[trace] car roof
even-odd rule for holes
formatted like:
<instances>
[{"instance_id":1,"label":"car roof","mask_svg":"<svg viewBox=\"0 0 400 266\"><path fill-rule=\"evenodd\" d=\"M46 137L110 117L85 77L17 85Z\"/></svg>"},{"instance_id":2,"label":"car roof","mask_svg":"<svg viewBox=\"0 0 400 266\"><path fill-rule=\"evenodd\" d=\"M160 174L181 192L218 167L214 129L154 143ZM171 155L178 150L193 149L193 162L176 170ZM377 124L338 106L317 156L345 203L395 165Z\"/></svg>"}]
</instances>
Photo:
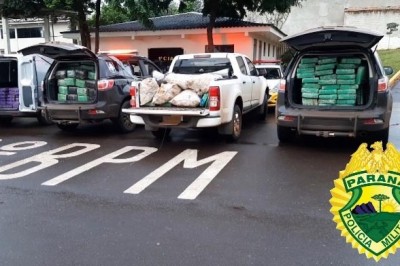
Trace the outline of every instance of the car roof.
<instances>
[{"instance_id":1,"label":"car roof","mask_svg":"<svg viewBox=\"0 0 400 266\"><path fill-rule=\"evenodd\" d=\"M265 67L272 68L281 68L281 66L277 64L261 64L259 65L255 65L256 68L267 68Z\"/></svg>"}]
</instances>

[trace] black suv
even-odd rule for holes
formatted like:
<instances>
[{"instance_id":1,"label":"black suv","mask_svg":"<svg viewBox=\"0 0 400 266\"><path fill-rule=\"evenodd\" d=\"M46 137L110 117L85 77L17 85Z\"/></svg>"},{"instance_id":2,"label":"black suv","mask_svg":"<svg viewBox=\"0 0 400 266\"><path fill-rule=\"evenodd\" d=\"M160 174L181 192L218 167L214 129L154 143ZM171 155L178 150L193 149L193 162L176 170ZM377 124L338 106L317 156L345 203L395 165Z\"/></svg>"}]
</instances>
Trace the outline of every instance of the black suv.
<instances>
[{"instance_id":1,"label":"black suv","mask_svg":"<svg viewBox=\"0 0 400 266\"><path fill-rule=\"evenodd\" d=\"M286 78L281 82L276 107L277 130L279 141L287 141L296 134L329 137L360 137L368 142L381 141L385 144L388 140L389 126L392 110L392 95L388 83L388 77L394 70L389 67L383 67L377 53L373 48L383 36L377 33L352 27L321 27L286 37L282 41L295 50L295 54L288 66L285 74Z\"/></svg>"},{"instance_id":2,"label":"black suv","mask_svg":"<svg viewBox=\"0 0 400 266\"><path fill-rule=\"evenodd\" d=\"M41 54L54 59L54 60L43 81L43 102L42 107L45 113L51 121L55 122L60 129L65 130L74 130L80 123L87 122L99 122L106 119L111 119L114 124L123 132L129 132L134 130L135 126L130 120L129 115L122 113L121 109L130 107L129 101L130 99L129 90L131 82L139 78L131 74L124 64L114 56L103 54L96 55L85 47L69 43L49 42L28 47L21 50L21 54Z\"/></svg>"}]
</instances>

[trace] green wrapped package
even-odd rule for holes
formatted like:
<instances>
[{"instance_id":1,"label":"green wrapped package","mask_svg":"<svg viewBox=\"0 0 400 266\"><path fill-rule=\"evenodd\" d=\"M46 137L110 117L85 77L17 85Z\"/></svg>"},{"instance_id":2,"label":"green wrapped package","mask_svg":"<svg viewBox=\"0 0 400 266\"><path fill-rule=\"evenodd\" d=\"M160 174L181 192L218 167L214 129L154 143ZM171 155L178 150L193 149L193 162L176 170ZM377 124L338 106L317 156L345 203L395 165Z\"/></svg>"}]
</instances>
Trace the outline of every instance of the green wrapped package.
<instances>
[{"instance_id":1,"label":"green wrapped package","mask_svg":"<svg viewBox=\"0 0 400 266\"><path fill-rule=\"evenodd\" d=\"M333 84L335 85L324 85L320 88L323 90L330 89L337 89L335 90L339 89L339 85Z\"/></svg>"},{"instance_id":2,"label":"green wrapped package","mask_svg":"<svg viewBox=\"0 0 400 266\"><path fill-rule=\"evenodd\" d=\"M334 69L336 65L337 64L334 63L330 64L318 65L315 67L317 71L323 70L327 70Z\"/></svg>"},{"instance_id":3,"label":"green wrapped package","mask_svg":"<svg viewBox=\"0 0 400 266\"><path fill-rule=\"evenodd\" d=\"M332 85L336 84L337 79L336 81L336 79L331 79L327 80L319 80L318 84L319 83L321 85Z\"/></svg>"},{"instance_id":4,"label":"green wrapped package","mask_svg":"<svg viewBox=\"0 0 400 266\"><path fill-rule=\"evenodd\" d=\"M339 94L356 94L357 90L355 89L340 89L336 92Z\"/></svg>"},{"instance_id":5,"label":"green wrapped package","mask_svg":"<svg viewBox=\"0 0 400 266\"><path fill-rule=\"evenodd\" d=\"M361 59L359 58L342 58L340 62L346 64L359 64L361 63Z\"/></svg>"},{"instance_id":6,"label":"green wrapped package","mask_svg":"<svg viewBox=\"0 0 400 266\"><path fill-rule=\"evenodd\" d=\"M338 69L336 70L336 74L345 74L343 75L349 74L353 74L355 73L355 69L351 69L353 68L349 69Z\"/></svg>"},{"instance_id":7,"label":"green wrapped package","mask_svg":"<svg viewBox=\"0 0 400 266\"><path fill-rule=\"evenodd\" d=\"M356 98L356 94L338 94L338 99L345 100L355 100Z\"/></svg>"},{"instance_id":8,"label":"green wrapped package","mask_svg":"<svg viewBox=\"0 0 400 266\"><path fill-rule=\"evenodd\" d=\"M297 74L302 73L311 73L309 72L313 73L315 72L315 68L298 68L296 72Z\"/></svg>"},{"instance_id":9,"label":"green wrapped package","mask_svg":"<svg viewBox=\"0 0 400 266\"><path fill-rule=\"evenodd\" d=\"M59 97L57 97L58 101L63 101L63 102L67 100L67 95L65 94L60 94L60 92L57 96Z\"/></svg>"},{"instance_id":10,"label":"green wrapped package","mask_svg":"<svg viewBox=\"0 0 400 266\"><path fill-rule=\"evenodd\" d=\"M305 68L313 68L315 67L315 63L300 63L299 66L300 69Z\"/></svg>"},{"instance_id":11,"label":"green wrapped package","mask_svg":"<svg viewBox=\"0 0 400 266\"><path fill-rule=\"evenodd\" d=\"M93 80L97 79L96 78L95 72L89 71L88 74L88 79Z\"/></svg>"},{"instance_id":12,"label":"green wrapped package","mask_svg":"<svg viewBox=\"0 0 400 266\"><path fill-rule=\"evenodd\" d=\"M304 73L297 73L297 77L300 78L315 78L315 74L312 72L306 72Z\"/></svg>"},{"instance_id":13,"label":"green wrapped package","mask_svg":"<svg viewBox=\"0 0 400 266\"><path fill-rule=\"evenodd\" d=\"M74 86L75 84L75 78L67 78L63 79L59 79L57 80L57 84L60 86Z\"/></svg>"},{"instance_id":14,"label":"green wrapped package","mask_svg":"<svg viewBox=\"0 0 400 266\"><path fill-rule=\"evenodd\" d=\"M358 67L358 65L354 64L347 64L339 63L341 64L337 64L336 67L338 69L354 69Z\"/></svg>"},{"instance_id":15,"label":"green wrapped package","mask_svg":"<svg viewBox=\"0 0 400 266\"><path fill-rule=\"evenodd\" d=\"M88 100L88 96L86 95L78 95L78 101L81 102L87 102Z\"/></svg>"},{"instance_id":16,"label":"green wrapped package","mask_svg":"<svg viewBox=\"0 0 400 266\"><path fill-rule=\"evenodd\" d=\"M355 84L355 80L354 79L352 80L342 80L338 79L337 82L337 84L344 85L353 85Z\"/></svg>"},{"instance_id":17,"label":"green wrapped package","mask_svg":"<svg viewBox=\"0 0 400 266\"><path fill-rule=\"evenodd\" d=\"M58 93L61 94L68 94L68 87L66 86L59 86L58 89Z\"/></svg>"},{"instance_id":18,"label":"green wrapped package","mask_svg":"<svg viewBox=\"0 0 400 266\"><path fill-rule=\"evenodd\" d=\"M338 78L336 76L336 74L329 74L331 75L327 74L329 75L323 75L319 76L320 80L325 80L334 79Z\"/></svg>"},{"instance_id":19,"label":"green wrapped package","mask_svg":"<svg viewBox=\"0 0 400 266\"><path fill-rule=\"evenodd\" d=\"M319 105L335 105L337 100L335 99L319 99L318 102Z\"/></svg>"},{"instance_id":20,"label":"green wrapped package","mask_svg":"<svg viewBox=\"0 0 400 266\"><path fill-rule=\"evenodd\" d=\"M304 88L318 88L318 90L321 86L319 84L315 83L303 83L302 86Z\"/></svg>"},{"instance_id":21,"label":"green wrapped package","mask_svg":"<svg viewBox=\"0 0 400 266\"><path fill-rule=\"evenodd\" d=\"M336 102L337 105L344 106L354 106L356 102L355 100L346 100L338 99Z\"/></svg>"},{"instance_id":22,"label":"green wrapped package","mask_svg":"<svg viewBox=\"0 0 400 266\"><path fill-rule=\"evenodd\" d=\"M319 79L320 78L303 78L302 81L304 83L318 83Z\"/></svg>"},{"instance_id":23,"label":"green wrapped package","mask_svg":"<svg viewBox=\"0 0 400 266\"><path fill-rule=\"evenodd\" d=\"M305 57L301 59L301 63L314 63L318 62L318 57Z\"/></svg>"},{"instance_id":24,"label":"green wrapped package","mask_svg":"<svg viewBox=\"0 0 400 266\"><path fill-rule=\"evenodd\" d=\"M305 98L318 99L318 92L316 93L302 93L302 97Z\"/></svg>"},{"instance_id":25,"label":"green wrapped package","mask_svg":"<svg viewBox=\"0 0 400 266\"><path fill-rule=\"evenodd\" d=\"M328 69L330 70L323 70L315 71L315 75L318 76L330 75L334 73L334 70L332 69Z\"/></svg>"},{"instance_id":26,"label":"green wrapped package","mask_svg":"<svg viewBox=\"0 0 400 266\"><path fill-rule=\"evenodd\" d=\"M85 80L77 79L76 80L76 86L80 88L85 88L86 87L86 83Z\"/></svg>"},{"instance_id":27,"label":"green wrapped package","mask_svg":"<svg viewBox=\"0 0 400 266\"><path fill-rule=\"evenodd\" d=\"M365 66L361 66L357 68L357 72L355 80L356 82L356 84L360 84L364 83L364 82L366 79L366 70Z\"/></svg>"},{"instance_id":28,"label":"green wrapped package","mask_svg":"<svg viewBox=\"0 0 400 266\"><path fill-rule=\"evenodd\" d=\"M355 74L349 74L345 75L339 74L341 75L337 75L337 79L340 80L353 80L357 77L356 76Z\"/></svg>"},{"instance_id":29,"label":"green wrapped package","mask_svg":"<svg viewBox=\"0 0 400 266\"><path fill-rule=\"evenodd\" d=\"M67 70L67 77L72 78L76 77L75 76L75 70L71 69L73 70Z\"/></svg>"},{"instance_id":30,"label":"green wrapped package","mask_svg":"<svg viewBox=\"0 0 400 266\"><path fill-rule=\"evenodd\" d=\"M314 99L304 98L302 100L302 104L305 105L318 105L318 99Z\"/></svg>"},{"instance_id":31,"label":"green wrapped package","mask_svg":"<svg viewBox=\"0 0 400 266\"><path fill-rule=\"evenodd\" d=\"M318 88L313 88L303 87L301 90L302 93L309 93L318 94L319 90Z\"/></svg>"},{"instance_id":32,"label":"green wrapped package","mask_svg":"<svg viewBox=\"0 0 400 266\"><path fill-rule=\"evenodd\" d=\"M342 90L349 89L353 89L357 90L359 87L359 85L340 85L340 89L344 89Z\"/></svg>"},{"instance_id":33,"label":"green wrapped package","mask_svg":"<svg viewBox=\"0 0 400 266\"><path fill-rule=\"evenodd\" d=\"M338 91L337 89L326 89L322 90L323 89L319 90L319 95L332 95L332 94L336 95Z\"/></svg>"},{"instance_id":34,"label":"green wrapped package","mask_svg":"<svg viewBox=\"0 0 400 266\"><path fill-rule=\"evenodd\" d=\"M81 96L84 96L88 95L88 89L86 88L82 88L78 87L77 92L77 94Z\"/></svg>"},{"instance_id":35,"label":"green wrapped package","mask_svg":"<svg viewBox=\"0 0 400 266\"><path fill-rule=\"evenodd\" d=\"M95 68L93 64L83 64L79 66L80 69L90 71L94 71L94 67Z\"/></svg>"},{"instance_id":36,"label":"green wrapped package","mask_svg":"<svg viewBox=\"0 0 400 266\"><path fill-rule=\"evenodd\" d=\"M328 58L330 57L322 58L322 57L318 60L318 64L320 65L327 64L335 63L337 62L337 58L335 57Z\"/></svg>"},{"instance_id":37,"label":"green wrapped package","mask_svg":"<svg viewBox=\"0 0 400 266\"><path fill-rule=\"evenodd\" d=\"M339 97L338 96L337 94L333 94L321 95L320 93L319 98L320 99L331 100L335 100Z\"/></svg>"}]
</instances>

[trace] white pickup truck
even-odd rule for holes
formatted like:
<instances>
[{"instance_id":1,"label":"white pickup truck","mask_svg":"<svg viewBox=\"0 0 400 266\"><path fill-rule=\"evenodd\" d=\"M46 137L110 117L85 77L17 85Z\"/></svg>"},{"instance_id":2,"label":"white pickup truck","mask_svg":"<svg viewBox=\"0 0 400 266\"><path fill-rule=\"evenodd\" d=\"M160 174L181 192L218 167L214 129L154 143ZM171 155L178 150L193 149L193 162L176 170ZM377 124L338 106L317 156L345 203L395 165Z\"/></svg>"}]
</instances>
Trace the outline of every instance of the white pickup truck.
<instances>
[{"instance_id":1,"label":"white pickup truck","mask_svg":"<svg viewBox=\"0 0 400 266\"><path fill-rule=\"evenodd\" d=\"M180 85L179 79L190 80L190 77L204 82L200 75L211 74L216 74L216 78L205 85L205 88L195 91L201 100L199 105L190 107L171 104L173 101L160 105L149 103L141 104L141 89L144 81L136 81L131 83L131 108L123 109L123 112L130 114L130 118L133 123L145 125L145 129L151 131L155 137L160 138L167 137L172 128L199 128L218 127L218 132L234 141L240 137L242 128L242 114L257 109L262 120L267 115L267 103L268 99L267 82L265 78L259 75L257 70L249 58L241 54L235 53L203 53L201 54L186 54L176 56L172 62L169 69L164 78L173 77L179 81L174 83ZM188 85L184 90L191 90L193 86ZM159 80L158 84L163 83Z\"/></svg>"}]
</instances>

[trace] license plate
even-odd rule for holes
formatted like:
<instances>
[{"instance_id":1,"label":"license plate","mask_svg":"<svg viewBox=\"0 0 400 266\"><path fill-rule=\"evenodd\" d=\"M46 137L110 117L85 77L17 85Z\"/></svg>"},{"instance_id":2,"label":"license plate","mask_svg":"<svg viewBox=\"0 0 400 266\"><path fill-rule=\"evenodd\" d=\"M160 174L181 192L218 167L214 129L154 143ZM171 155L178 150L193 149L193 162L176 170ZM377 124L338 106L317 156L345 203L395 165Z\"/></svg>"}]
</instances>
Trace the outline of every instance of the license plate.
<instances>
[{"instance_id":1,"label":"license plate","mask_svg":"<svg viewBox=\"0 0 400 266\"><path fill-rule=\"evenodd\" d=\"M180 124L180 123L182 120L182 116L176 115L172 115L170 116L163 116L163 120L161 124L164 125L176 125Z\"/></svg>"}]
</instances>

